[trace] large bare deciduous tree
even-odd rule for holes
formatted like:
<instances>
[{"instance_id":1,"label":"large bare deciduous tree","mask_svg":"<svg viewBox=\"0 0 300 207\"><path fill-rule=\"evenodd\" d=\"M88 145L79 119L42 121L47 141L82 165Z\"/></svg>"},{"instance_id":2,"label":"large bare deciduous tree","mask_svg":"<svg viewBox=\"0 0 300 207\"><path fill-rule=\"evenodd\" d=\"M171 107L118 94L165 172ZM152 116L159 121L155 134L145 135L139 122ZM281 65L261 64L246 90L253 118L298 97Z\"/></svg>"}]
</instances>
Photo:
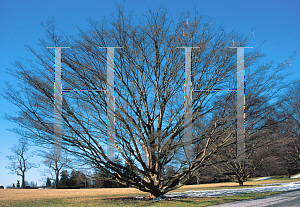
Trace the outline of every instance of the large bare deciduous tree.
<instances>
[{"instance_id":1,"label":"large bare deciduous tree","mask_svg":"<svg viewBox=\"0 0 300 207\"><path fill-rule=\"evenodd\" d=\"M201 16L182 15L177 21L171 19L165 11L151 12L135 21L120 10L110 22L92 23L89 32L80 31L78 38L71 38L66 35L57 33L54 23L44 24L48 37L48 41L41 41L41 54L28 47L31 52L36 55L36 61L30 61L30 66L18 62L14 65L18 68L11 73L22 81L18 92L9 85L3 96L20 108L19 116L6 116L10 120L17 123L27 130L27 135L38 144L50 146L54 144L53 111L54 107L53 84L54 67L53 69L54 50L45 46L72 46L68 49L62 49L62 83L64 89L107 89L106 58L106 50L102 47L122 47L114 51L114 74L115 108L109 110L115 111L115 139L114 146L117 154L126 164L109 159L106 153L107 131L107 100L105 92L63 92L62 111L63 128L62 135L62 147L121 182L134 187L158 197L183 185L188 178L201 168L210 164L209 159L220 150L235 142L235 133L230 123L235 120L228 120L222 124L215 124L212 130L193 135L189 140L184 140L184 128L204 116L208 116L216 106L212 104L217 94L204 91L192 93L192 118L189 124L184 125L185 107L184 91L185 83L185 55L184 50L176 47L199 47L192 50L191 74L193 89L236 88L236 50L228 47L235 46L245 46L247 40L234 33L226 33L221 27L217 28L210 22L205 22ZM250 67L261 54L254 50L245 55L245 68ZM196 143L202 143L196 152L190 150ZM171 165L173 170L166 172Z\"/></svg>"}]
</instances>

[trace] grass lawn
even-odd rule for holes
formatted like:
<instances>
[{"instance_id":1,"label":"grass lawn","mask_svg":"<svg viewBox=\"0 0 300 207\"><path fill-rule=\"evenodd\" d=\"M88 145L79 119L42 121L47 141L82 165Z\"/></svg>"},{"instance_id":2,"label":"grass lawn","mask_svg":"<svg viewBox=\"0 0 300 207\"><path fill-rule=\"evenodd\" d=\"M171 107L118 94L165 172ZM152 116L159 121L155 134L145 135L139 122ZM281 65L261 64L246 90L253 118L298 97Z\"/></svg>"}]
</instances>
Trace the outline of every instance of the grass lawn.
<instances>
[{"instance_id":1,"label":"grass lawn","mask_svg":"<svg viewBox=\"0 0 300 207\"><path fill-rule=\"evenodd\" d=\"M175 200L154 202L152 201L141 201L129 199L125 199L125 197L130 197L137 196L146 197L148 194L133 188L109 188L103 189L6 189L0 190L0 206L169 206L206 206L229 202L260 197L273 194L275 192L261 193L252 193L232 196L197 198L186 198ZM215 190L220 189L254 187L261 184L267 184L300 181L300 179L277 178L277 179L245 182L245 186L240 187L237 183L232 182L228 183L201 184L199 185L187 185L173 191L176 192L194 190ZM123 197L123 199L119 198Z\"/></svg>"}]
</instances>

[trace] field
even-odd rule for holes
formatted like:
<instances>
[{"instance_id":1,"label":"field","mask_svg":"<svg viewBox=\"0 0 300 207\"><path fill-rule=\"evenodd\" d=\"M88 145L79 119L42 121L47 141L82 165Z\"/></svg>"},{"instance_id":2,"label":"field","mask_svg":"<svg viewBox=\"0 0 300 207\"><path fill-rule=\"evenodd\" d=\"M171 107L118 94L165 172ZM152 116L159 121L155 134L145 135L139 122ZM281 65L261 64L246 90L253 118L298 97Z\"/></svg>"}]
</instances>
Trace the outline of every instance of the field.
<instances>
[{"instance_id":1,"label":"field","mask_svg":"<svg viewBox=\"0 0 300 207\"><path fill-rule=\"evenodd\" d=\"M103 189L27 189L8 189L0 190L0 206L169 206L205 206L228 202L264 196L274 194L274 192L264 193L255 193L231 196L227 196L211 198L212 197L200 198L186 198L175 200L154 202L150 200L146 201L134 200L129 197L146 197L149 195L133 188L109 188ZM245 183L245 186L239 187L237 183L229 182L231 183L216 183L212 184L190 185L184 186L174 191L175 192L194 190L211 190L229 188L237 188L254 187L260 184L267 184L300 181L300 179L290 179L282 178L280 179L253 181L249 181Z\"/></svg>"}]
</instances>

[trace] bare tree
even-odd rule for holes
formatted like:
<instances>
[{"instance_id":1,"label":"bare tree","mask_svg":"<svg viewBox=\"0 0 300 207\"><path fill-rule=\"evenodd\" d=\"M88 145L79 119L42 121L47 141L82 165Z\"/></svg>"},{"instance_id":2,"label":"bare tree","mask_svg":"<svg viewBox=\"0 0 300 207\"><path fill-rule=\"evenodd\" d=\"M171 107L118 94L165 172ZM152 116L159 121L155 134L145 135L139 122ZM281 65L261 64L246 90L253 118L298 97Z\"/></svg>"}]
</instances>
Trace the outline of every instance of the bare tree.
<instances>
[{"instance_id":1,"label":"bare tree","mask_svg":"<svg viewBox=\"0 0 300 207\"><path fill-rule=\"evenodd\" d=\"M283 111L288 117L285 123L280 124L280 132L279 134L281 138L279 144L280 150L276 152L277 155L281 161L285 169L289 176L290 176L292 172L299 172L300 162L300 103L300 81L297 80L290 84L289 83L288 89L282 95L281 102L281 106Z\"/></svg>"},{"instance_id":2,"label":"bare tree","mask_svg":"<svg viewBox=\"0 0 300 207\"><path fill-rule=\"evenodd\" d=\"M64 154L61 159L57 159L57 158L52 150L50 153L42 152L39 155L45 158L43 162L47 167L51 169L51 171L54 171L55 179L53 179L55 182L55 189L58 189L59 177L59 175L62 169L67 168L72 168L71 160L69 159L68 158L67 154Z\"/></svg>"},{"instance_id":3,"label":"bare tree","mask_svg":"<svg viewBox=\"0 0 300 207\"><path fill-rule=\"evenodd\" d=\"M22 181L21 188L25 188L25 171L26 173L29 169L37 167L35 164L31 163L28 162L28 158L31 156L27 156L26 153L28 151L27 144L28 144L26 140L24 139L20 139L19 142L18 146L16 146L12 148L12 152L15 154L11 156L5 156L11 161L10 166L5 167L22 177Z\"/></svg>"},{"instance_id":4,"label":"bare tree","mask_svg":"<svg viewBox=\"0 0 300 207\"><path fill-rule=\"evenodd\" d=\"M30 51L37 56L37 62L30 61L33 67L29 70L18 61L15 65L18 69L11 73L24 82L20 92L9 87L3 96L21 109L18 117L6 116L10 120L17 123L30 132L28 135L40 145L54 144L53 111L54 104L52 80L54 72L52 63L54 51L46 46L73 45L71 49L63 49L63 74L62 78L64 88L89 89L104 89L108 87L106 80L106 50L98 47L123 47L115 50L115 83L114 87L115 93L115 109L109 109L115 111L115 139L114 146L118 155L122 158L126 166L109 158L106 153L107 129L106 115L107 111L106 94L101 92L64 93L62 107L63 130L62 141L63 148L72 153L111 176L122 182L158 197L183 185L196 171L210 164L208 160L221 149L231 145L236 141L230 124L215 124L210 131L193 136L188 140L184 140L184 128L198 119L210 114L215 107L212 102L217 96L206 91L194 93L192 101L192 118L190 124L184 125L185 110L184 91L184 52L176 46L200 47L192 50L192 80L194 89L229 88L235 84L236 76L236 50L229 48L234 41L235 46L245 46L246 40L233 33L227 33L221 28L214 29L211 22L204 23L202 17L195 15L194 19L187 15L180 17L178 21L170 21L166 12L160 10L156 12L149 11L140 22L134 21L120 10L109 26L104 23L98 25L91 21L92 29L86 33L82 31L78 39L72 39L64 35L58 35L53 22L45 25L50 42L41 41L43 53L39 54L29 47ZM245 67L249 67L261 54L256 51L245 54ZM197 143L202 143L196 154L189 149ZM169 166L173 166L172 176L163 174Z\"/></svg>"},{"instance_id":5,"label":"bare tree","mask_svg":"<svg viewBox=\"0 0 300 207\"><path fill-rule=\"evenodd\" d=\"M212 157L214 165L221 161L224 164L215 166L215 169L222 173L234 175L237 181L241 186L249 178L250 174L254 172L259 167L262 160L278 151L280 147L278 140L282 140L279 135L281 129L279 126L283 123L290 117L290 113L282 110L280 97L281 93L286 87L286 75L282 75L279 71L285 70L287 62L280 64L275 68L270 64L263 65L251 70L246 70L245 111L245 136L246 160L240 161L236 161L236 142L231 146L221 150ZM218 125L222 128L226 127L229 131L222 136L232 133L236 140L236 94L232 93L222 95L216 100L213 115L205 133L209 133L215 129Z\"/></svg>"},{"instance_id":6,"label":"bare tree","mask_svg":"<svg viewBox=\"0 0 300 207\"><path fill-rule=\"evenodd\" d=\"M293 84L290 84L289 90L286 95L285 98L286 101L283 107L285 111L289 114L291 114L287 123L287 128L286 132L292 139L293 146L296 157L300 158L300 107L300 80L296 80ZM300 161L299 159L298 162Z\"/></svg>"}]
</instances>

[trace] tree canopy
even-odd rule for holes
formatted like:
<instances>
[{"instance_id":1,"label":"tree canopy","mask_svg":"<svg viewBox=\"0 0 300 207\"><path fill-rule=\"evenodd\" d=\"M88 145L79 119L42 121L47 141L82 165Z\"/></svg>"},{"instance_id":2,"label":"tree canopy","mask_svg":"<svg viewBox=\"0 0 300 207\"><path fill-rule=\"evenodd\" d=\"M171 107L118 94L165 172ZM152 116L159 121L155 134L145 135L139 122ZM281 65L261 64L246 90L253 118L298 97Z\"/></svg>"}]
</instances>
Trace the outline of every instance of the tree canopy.
<instances>
[{"instance_id":1,"label":"tree canopy","mask_svg":"<svg viewBox=\"0 0 300 207\"><path fill-rule=\"evenodd\" d=\"M111 22L91 23L91 29L85 33L81 29L77 39L58 33L53 22L44 24L48 39L40 41L41 49L40 53L28 47L32 53L36 55L36 61L30 61L29 69L19 61L14 65L18 68L12 74L22 80L22 88L18 91L11 88L5 91L5 97L21 109L17 117L7 116L10 120L16 122L27 130L27 136L40 145L54 146L53 111L54 107L53 84L54 69L53 64L54 51L51 47L71 46L71 49L62 49L62 84L64 89L100 89L104 90L108 88L106 67L107 59L105 47L123 47L114 50L114 99L115 133L114 146L117 154L126 164L111 159L106 155L107 131L107 94L100 91L90 92L63 92L62 109L63 130L62 135L62 147L104 172L122 182L158 197L184 184L193 173L207 165L211 165L210 159L221 149L230 146L236 142L235 130L231 130L235 120L223 119L200 133L192 133L191 139L184 140L184 126L185 104L184 94L185 80L185 51L176 47L199 47L192 50L191 75L193 89L235 88L236 82L236 50L228 48L232 46L245 46L247 40L232 32L228 33L223 28L214 26L211 21L205 22L201 16L182 15L177 21L171 19L165 10L151 11L137 21L128 16L120 9ZM202 118L211 116L211 112L219 107L212 103L219 96L206 90L192 94L192 115L191 124ZM245 54L245 70L262 56L257 50ZM189 147L201 143L196 152ZM168 171L170 165L173 169Z\"/></svg>"}]
</instances>

